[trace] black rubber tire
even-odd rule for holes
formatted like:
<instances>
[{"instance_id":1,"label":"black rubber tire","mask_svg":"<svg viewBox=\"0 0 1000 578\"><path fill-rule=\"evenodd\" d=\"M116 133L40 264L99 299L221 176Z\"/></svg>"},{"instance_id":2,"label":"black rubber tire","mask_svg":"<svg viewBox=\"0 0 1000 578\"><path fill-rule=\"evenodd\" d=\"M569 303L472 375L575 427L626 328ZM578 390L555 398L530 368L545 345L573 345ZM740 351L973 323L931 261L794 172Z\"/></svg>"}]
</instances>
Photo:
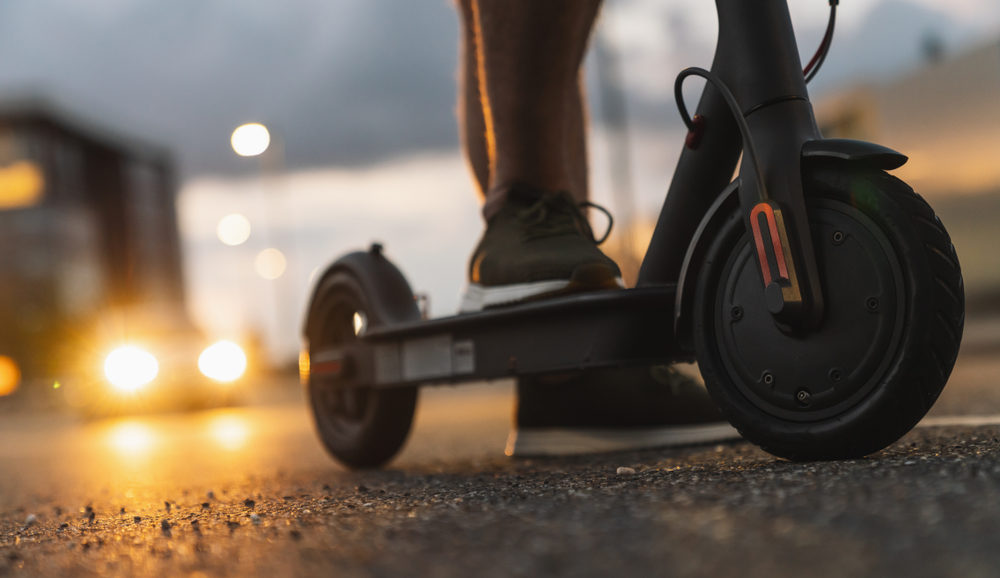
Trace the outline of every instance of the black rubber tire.
<instances>
[{"instance_id":1,"label":"black rubber tire","mask_svg":"<svg viewBox=\"0 0 1000 578\"><path fill-rule=\"evenodd\" d=\"M377 468L392 459L404 444L410 430L417 398L417 387L383 389L350 386L348 377L322 381L311 374L307 383L308 395L319 437L330 455L350 468ZM378 309L370 306L367 296L372 293L363 288L358 278L347 271L335 271L323 279L315 292L309 311L310 320L307 336L310 358L315 351L334 344L348 344L357 339L354 328L354 313L366 315L367 327L377 327L390 321L376 317Z\"/></svg>"},{"instance_id":2,"label":"black rubber tire","mask_svg":"<svg viewBox=\"0 0 1000 578\"><path fill-rule=\"evenodd\" d=\"M885 315L893 314L891 338L865 344L869 357L881 359L872 371L856 369L849 386L857 389L836 390L837 385L813 384L836 392L837 402L824 409L779 407L773 377L751 382L738 376L754 375L742 368L771 363L805 367L815 359L808 354L834 323L828 317L817 332L781 342L781 349L765 344L749 345L745 334L738 342L733 324L743 319L743 310L733 313L737 282L749 275L746 257L751 239L738 212L725 222L707 252L706 261L699 273L694 309L694 335L697 358L710 395L730 422L749 440L776 456L797 460L843 459L860 457L882 449L902 437L927 413L947 382L959 350L964 321L964 289L959 263L948 233L929 205L906 184L882 171L829 160L808 165L804 181L824 290L829 302L831 289L857 299L846 279L857 272L824 270L824 265L833 266L835 258L824 259L818 214L855 215L859 232L877 230L861 254L876 255L879 262L893 263L890 285L894 291ZM777 334L768 329L755 336L763 341ZM805 388L807 403L809 383L790 386ZM821 375L826 366L817 366L814 374Z\"/></svg>"}]
</instances>

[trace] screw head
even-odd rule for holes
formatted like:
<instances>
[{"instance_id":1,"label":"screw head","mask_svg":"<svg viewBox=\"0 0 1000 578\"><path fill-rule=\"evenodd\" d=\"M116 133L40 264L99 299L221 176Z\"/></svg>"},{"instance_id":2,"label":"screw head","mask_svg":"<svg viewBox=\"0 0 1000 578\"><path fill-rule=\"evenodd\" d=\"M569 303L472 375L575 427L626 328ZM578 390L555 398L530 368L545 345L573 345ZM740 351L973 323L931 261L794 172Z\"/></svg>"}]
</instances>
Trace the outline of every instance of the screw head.
<instances>
[{"instance_id":1,"label":"screw head","mask_svg":"<svg viewBox=\"0 0 1000 578\"><path fill-rule=\"evenodd\" d=\"M843 371L839 368L833 368L828 371L828 376L831 381L838 382L843 378Z\"/></svg>"},{"instance_id":2,"label":"screw head","mask_svg":"<svg viewBox=\"0 0 1000 578\"><path fill-rule=\"evenodd\" d=\"M774 383L774 376L770 372L766 371L762 375L762 382L767 385L770 385Z\"/></svg>"},{"instance_id":3,"label":"screw head","mask_svg":"<svg viewBox=\"0 0 1000 578\"><path fill-rule=\"evenodd\" d=\"M878 311L880 303L877 297L871 297L866 300L866 306L869 311L873 312Z\"/></svg>"},{"instance_id":4,"label":"screw head","mask_svg":"<svg viewBox=\"0 0 1000 578\"><path fill-rule=\"evenodd\" d=\"M846 237L846 236L843 232L838 230L833 233L832 237L832 241L834 245L839 245L843 243Z\"/></svg>"},{"instance_id":5,"label":"screw head","mask_svg":"<svg viewBox=\"0 0 1000 578\"><path fill-rule=\"evenodd\" d=\"M732 307L730 311L730 316L733 321L740 321L743 317L744 312L742 307L737 305Z\"/></svg>"},{"instance_id":6,"label":"screw head","mask_svg":"<svg viewBox=\"0 0 1000 578\"><path fill-rule=\"evenodd\" d=\"M811 395L807 390L801 389L796 394L796 400L800 403L804 405L808 405Z\"/></svg>"}]
</instances>

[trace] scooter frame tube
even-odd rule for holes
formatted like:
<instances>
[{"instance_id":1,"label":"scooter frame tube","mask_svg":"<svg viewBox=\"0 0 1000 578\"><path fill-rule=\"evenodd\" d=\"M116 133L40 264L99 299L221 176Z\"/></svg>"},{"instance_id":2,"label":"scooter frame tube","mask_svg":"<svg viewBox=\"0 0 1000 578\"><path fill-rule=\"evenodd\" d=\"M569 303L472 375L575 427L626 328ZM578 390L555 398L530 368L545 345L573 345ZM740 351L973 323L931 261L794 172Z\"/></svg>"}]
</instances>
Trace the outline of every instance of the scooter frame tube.
<instances>
[{"instance_id":1,"label":"scooter frame tube","mask_svg":"<svg viewBox=\"0 0 1000 578\"><path fill-rule=\"evenodd\" d=\"M815 327L822 320L823 302L809 228L801 176L802 149L806 142L821 139L809 100L786 0L716 0L719 23L719 34L712 72L730 88L747 120L760 163L769 198L784 210L792 262L798 266L803 302L785 317L801 327ZM638 286L658 285L677 282L686 251L704 214L729 183L737 165L743 143L732 112L716 88L707 83L696 112L703 122L695 146L686 145L678 162L671 184L639 273ZM756 191L754 165L746 161L740 168L740 203L749 232L751 209L762 200L763 191Z\"/></svg>"}]
</instances>

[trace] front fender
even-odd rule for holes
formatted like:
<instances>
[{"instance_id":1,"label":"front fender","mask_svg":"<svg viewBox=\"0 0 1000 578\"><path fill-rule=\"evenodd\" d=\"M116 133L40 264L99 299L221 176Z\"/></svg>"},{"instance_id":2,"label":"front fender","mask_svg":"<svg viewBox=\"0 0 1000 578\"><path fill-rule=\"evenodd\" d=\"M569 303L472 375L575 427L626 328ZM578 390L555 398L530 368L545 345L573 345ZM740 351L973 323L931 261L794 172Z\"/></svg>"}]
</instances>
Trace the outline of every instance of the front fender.
<instances>
[{"instance_id":1,"label":"front fender","mask_svg":"<svg viewBox=\"0 0 1000 578\"><path fill-rule=\"evenodd\" d=\"M864 141L847 139L821 139L806 142L802 148L802 157L804 162L814 159L830 158L860 163L882 170L892 170L900 167L909 160L905 155L884 146Z\"/></svg>"}]
</instances>

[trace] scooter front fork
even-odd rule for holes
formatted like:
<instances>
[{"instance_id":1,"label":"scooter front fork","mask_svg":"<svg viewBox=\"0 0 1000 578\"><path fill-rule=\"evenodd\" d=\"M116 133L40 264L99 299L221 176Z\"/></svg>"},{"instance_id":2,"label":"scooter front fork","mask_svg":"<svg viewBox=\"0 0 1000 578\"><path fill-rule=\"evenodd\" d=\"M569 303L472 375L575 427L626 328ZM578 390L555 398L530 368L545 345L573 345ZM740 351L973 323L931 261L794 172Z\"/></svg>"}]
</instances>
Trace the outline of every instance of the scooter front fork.
<instances>
[{"instance_id":1,"label":"scooter front fork","mask_svg":"<svg viewBox=\"0 0 1000 578\"><path fill-rule=\"evenodd\" d=\"M770 312L780 324L800 330L806 330L818 327L823 317L824 303L806 207L802 175L802 150L805 143L819 138L810 102L803 98L790 98L754 110L747 117L767 191L757 191L755 168L745 157L740 170L741 183L740 202L746 226L752 237L766 303Z\"/></svg>"}]
</instances>

